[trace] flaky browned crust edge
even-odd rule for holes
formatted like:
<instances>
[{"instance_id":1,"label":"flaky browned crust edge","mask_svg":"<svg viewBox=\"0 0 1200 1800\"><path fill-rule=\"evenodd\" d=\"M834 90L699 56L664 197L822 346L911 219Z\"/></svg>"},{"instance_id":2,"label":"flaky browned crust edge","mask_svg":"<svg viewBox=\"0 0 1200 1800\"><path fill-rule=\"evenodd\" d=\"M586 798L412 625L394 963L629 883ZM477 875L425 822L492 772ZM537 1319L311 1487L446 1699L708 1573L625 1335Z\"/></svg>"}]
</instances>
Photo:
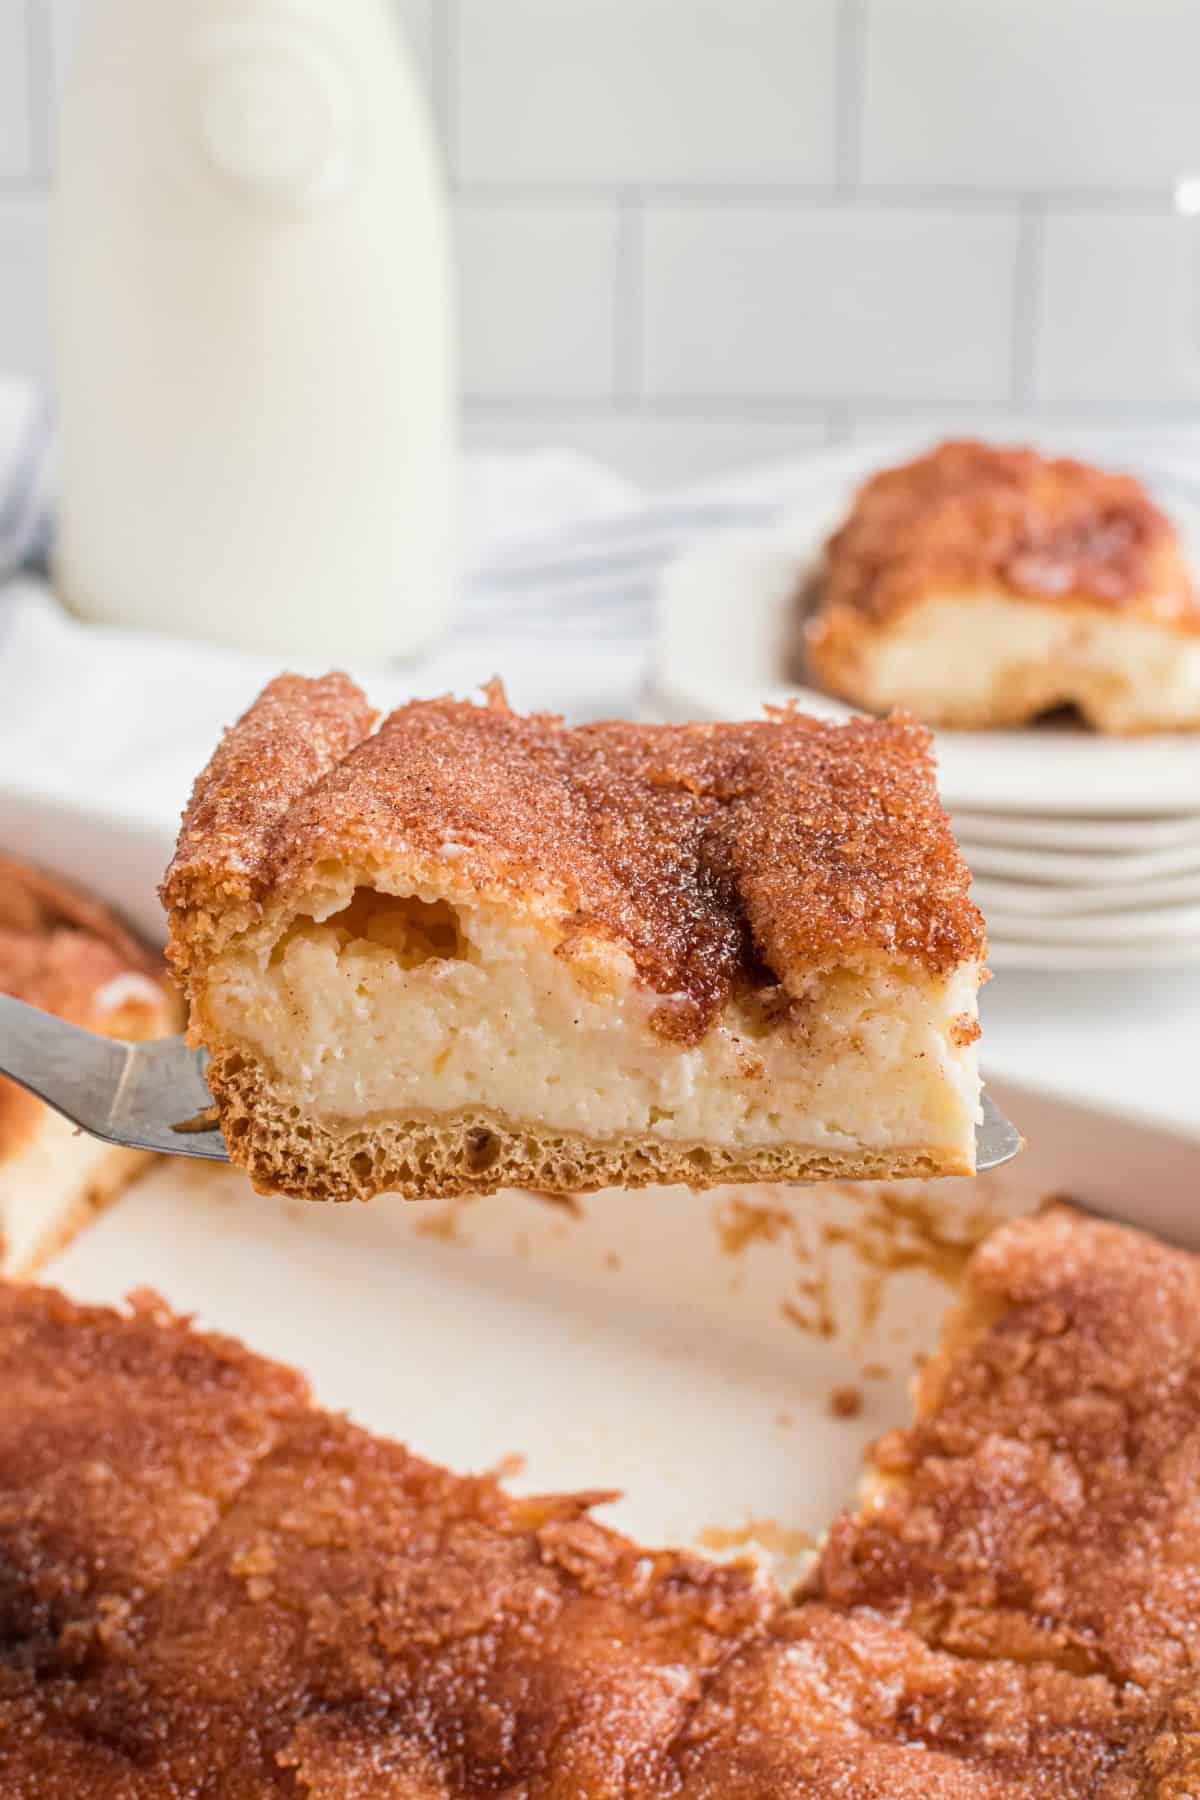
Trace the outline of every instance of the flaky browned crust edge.
<instances>
[{"instance_id":1,"label":"flaky browned crust edge","mask_svg":"<svg viewBox=\"0 0 1200 1800\"><path fill-rule=\"evenodd\" d=\"M264 1066L242 1050L218 1051L208 1065L208 1083L219 1110L231 1161L248 1172L259 1190L312 1199L366 1200L389 1191L412 1199L490 1194L508 1187L577 1192L659 1185L686 1185L696 1189L741 1182L924 1178L975 1173L963 1158L938 1146L894 1152L803 1150L788 1146L733 1152L716 1145L668 1143L645 1135L600 1142L575 1133L516 1124L483 1112L461 1112L441 1118L411 1117L368 1123L348 1121L344 1126L302 1115Z\"/></svg>"},{"instance_id":2,"label":"flaky browned crust edge","mask_svg":"<svg viewBox=\"0 0 1200 1800\"><path fill-rule=\"evenodd\" d=\"M195 784L184 814L176 851L159 890L169 921L167 960L180 977L213 955L217 947L254 919L261 894L263 867L274 836L284 823L292 806L372 731L377 715L358 686L345 674L334 673L318 679L282 674L269 684L225 736Z\"/></svg>"}]
</instances>

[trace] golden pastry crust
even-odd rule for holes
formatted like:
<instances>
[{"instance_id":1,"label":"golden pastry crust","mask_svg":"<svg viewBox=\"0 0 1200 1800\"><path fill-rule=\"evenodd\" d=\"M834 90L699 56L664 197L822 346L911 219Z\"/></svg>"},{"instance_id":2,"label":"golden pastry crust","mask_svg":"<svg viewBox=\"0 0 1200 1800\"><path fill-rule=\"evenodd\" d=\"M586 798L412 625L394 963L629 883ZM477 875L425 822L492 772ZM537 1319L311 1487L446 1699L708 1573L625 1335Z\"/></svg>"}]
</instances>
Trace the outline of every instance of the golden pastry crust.
<instances>
[{"instance_id":1,"label":"golden pastry crust","mask_svg":"<svg viewBox=\"0 0 1200 1800\"><path fill-rule=\"evenodd\" d=\"M284 674L274 680L225 738L195 785L162 896L173 912L188 915L188 932L172 947L177 965L183 967L188 943L204 944L207 934L227 933L239 908L260 900L267 884L272 856L286 840L289 814L307 792L317 787L370 731L377 717L346 675L332 674L318 681Z\"/></svg>"},{"instance_id":2,"label":"golden pastry crust","mask_svg":"<svg viewBox=\"0 0 1200 1800\"><path fill-rule=\"evenodd\" d=\"M0 1787L9 1800L69 1791L76 1800L396 1800L516 1800L1055 1800L1193 1800L1200 1767L1200 1632L1192 1465L1200 1432L1200 1264L1130 1232L1059 1214L1001 1230L972 1263L967 1301L930 1376L889 1497L836 1527L806 1596L785 1604L749 1566L638 1548L590 1518L600 1495L512 1500L490 1478L456 1478L309 1406L300 1380L143 1302L131 1320L34 1292L0 1291ZM1004 1456L1026 1458L1016 1484L994 1478ZM1080 1533L1081 1583L1071 1583L1070 1532ZM1118 1592L1100 1595L1101 1546Z\"/></svg>"},{"instance_id":3,"label":"golden pastry crust","mask_svg":"<svg viewBox=\"0 0 1200 1800\"><path fill-rule=\"evenodd\" d=\"M556 916L564 931L604 935L629 952L646 987L676 1002L661 1016L663 1032L694 1042L738 983L758 985L764 969L816 971L876 953L908 958L936 973L984 953L982 919L968 895L969 877L936 794L929 733L903 718L831 726L797 713L745 725L641 726L615 722L567 728L558 718L512 713L496 689L487 706L444 700L405 705L368 736L369 708L344 676L313 683L286 676L271 685L234 729L198 783L162 893L171 920L170 959L189 979L235 933L268 907L283 913L325 859L367 868L396 854L437 865L451 844L457 881L481 894L504 896ZM315 752L334 738L353 747L337 759Z\"/></svg>"},{"instance_id":4,"label":"golden pastry crust","mask_svg":"<svg viewBox=\"0 0 1200 1800\"><path fill-rule=\"evenodd\" d=\"M875 709L907 704L932 723L970 729L1018 724L1070 704L1099 730L1115 732L1200 728L1200 600L1174 528L1135 478L1033 451L956 440L870 479L859 489L847 520L829 539L820 571L804 588L796 663L799 680L810 671L832 694Z\"/></svg>"},{"instance_id":5,"label":"golden pastry crust","mask_svg":"<svg viewBox=\"0 0 1200 1800\"><path fill-rule=\"evenodd\" d=\"M829 540L822 582L822 607L860 611L878 623L933 592L998 586L1014 597L1065 605L1083 603L1167 623L1183 632L1200 633L1200 605L1172 524L1136 478L1065 458L1048 458L1029 448L1002 448L974 440L954 440L897 467L878 472L860 487L848 518Z\"/></svg>"},{"instance_id":6,"label":"golden pastry crust","mask_svg":"<svg viewBox=\"0 0 1200 1800\"><path fill-rule=\"evenodd\" d=\"M1200 1486L1200 1262L1115 1226L1081 1222L1064 1210L1011 1225L982 1248L971 1265L968 1310L949 1325L945 1351L921 1377L915 1425L880 1442L873 1454L878 1503L833 1529L816 1588L826 1602L892 1617L953 1654L1033 1661L1149 1687L1167 1687L1192 1672L1200 1638L1200 1521L1193 1499ZM987 1519L988 1557L979 1559L979 1517Z\"/></svg>"}]
</instances>

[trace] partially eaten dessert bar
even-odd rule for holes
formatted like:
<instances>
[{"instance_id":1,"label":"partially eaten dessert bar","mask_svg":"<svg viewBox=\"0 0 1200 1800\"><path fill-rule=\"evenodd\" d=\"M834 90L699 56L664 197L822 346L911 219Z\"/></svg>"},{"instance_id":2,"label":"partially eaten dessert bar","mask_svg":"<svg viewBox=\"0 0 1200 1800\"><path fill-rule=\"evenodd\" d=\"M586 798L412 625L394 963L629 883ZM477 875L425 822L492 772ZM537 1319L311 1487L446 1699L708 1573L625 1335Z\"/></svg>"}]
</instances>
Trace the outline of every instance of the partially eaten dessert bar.
<instances>
[{"instance_id":1,"label":"partially eaten dessert bar","mask_svg":"<svg viewBox=\"0 0 1200 1800\"><path fill-rule=\"evenodd\" d=\"M907 463L878 472L860 487L847 519L829 540L814 584L816 608L805 620L800 680L815 675L829 691L873 711L905 706L930 723L962 728L1011 727L1069 705L1100 732L1125 733L1200 729L1200 605L1193 575L1174 526L1136 478L1068 459L968 440L946 442Z\"/></svg>"},{"instance_id":2,"label":"partially eaten dessert bar","mask_svg":"<svg viewBox=\"0 0 1200 1800\"><path fill-rule=\"evenodd\" d=\"M221 1339L200 1335L145 1295L128 1317L35 1289L0 1288L0 1789L8 1800L584 1800L1192 1800L1200 1790L1200 1261L1133 1233L1060 1213L1002 1228L969 1268L967 1304L923 1384L918 1423L883 1442L868 1504L837 1521L803 1594L787 1603L752 1565L630 1543L589 1516L601 1494L511 1499L490 1478L458 1478L311 1406L302 1379Z\"/></svg>"},{"instance_id":3,"label":"partially eaten dessert bar","mask_svg":"<svg viewBox=\"0 0 1200 1800\"><path fill-rule=\"evenodd\" d=\"M231 1156L261 1187L314 1198L445 1195L519 1186L568 1191L649 1184L971 1173L980 1094L974 1046L985 940L966 870L938 800L927 732L904 719L831 726L791 712L750 724L663 726L605 723L569 728L552 716L519 717L493 687L485 704L415 701L376 725L366 699L346 677L277 679L229 733L197 783L163 892L170 917L170 957L188 992L193 1040L209 1050L209 1081Z\"/></svg>"}]
</instances>

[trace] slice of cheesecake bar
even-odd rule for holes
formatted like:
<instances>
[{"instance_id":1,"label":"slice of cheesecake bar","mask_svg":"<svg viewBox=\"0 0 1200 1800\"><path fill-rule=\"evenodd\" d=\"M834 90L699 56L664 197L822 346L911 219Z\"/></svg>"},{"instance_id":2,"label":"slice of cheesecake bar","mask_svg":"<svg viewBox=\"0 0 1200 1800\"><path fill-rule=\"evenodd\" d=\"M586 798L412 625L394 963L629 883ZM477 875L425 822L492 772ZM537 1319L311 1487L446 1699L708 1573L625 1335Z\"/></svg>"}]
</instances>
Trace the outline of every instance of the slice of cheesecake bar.
<instances>
[{"instance_id":1,"label":"slice of cheesecake bar","mask_svg":"<svg viewBox=\"0 0 1200 1800\"><path fill-rule=\"evenodd\" d=\"M231 1155L262 1187L315 1198L458 1194L518 1185L572 1192L616 1185L970 1173L980 1093L974 1048L984 937L964 866L937 798L926 731L902 720L831 726L791 713L754 723L681 727L602 723L569 729L553 716L518 717L494 687L483 706L446 700L408 704L379 725L348 678L279 678L230 732L197 784L163 893L170 915L170 955L190 997L192 1038L210 1052L209 1080Z\"/></svg>"},{"instance_id":2,"label":"slice of cheesecake bar","mask_svg":"<svg viewBox=\"0 0 1200 1800\"><path fill-rule=\"evenodd\" d=\"M62 882L14 858L0 855L0 991L98 1033L134 1040L166 1035L178 1027L178 999L168 986L162 960L133 939L105 908ZM24 1278L35 1271L150 1160L144 1153L112 1146L86 1136L16 1084L0 1080L0 1273Z\"/></svg>"},{"instance_id":3,"label":"slice of cheesecake bar","mask_svg":"<svg viewBox=\"0 0 1200 1800\"><path fill-rule=\"evenodd\" d=\"M805 621L802 661L829 691L876 712L905 706L930 723L967 729L1020 725L1056 708L1072 706L1100 732L1125 733L1200 729L1200 599L1175 528L1136 478L1028 449L949 441L910 462L878 472L859 489L848 517L826 546L823 564L802 598L803 611L815 596L815 609Z\"/></svg>"}]
</instances>

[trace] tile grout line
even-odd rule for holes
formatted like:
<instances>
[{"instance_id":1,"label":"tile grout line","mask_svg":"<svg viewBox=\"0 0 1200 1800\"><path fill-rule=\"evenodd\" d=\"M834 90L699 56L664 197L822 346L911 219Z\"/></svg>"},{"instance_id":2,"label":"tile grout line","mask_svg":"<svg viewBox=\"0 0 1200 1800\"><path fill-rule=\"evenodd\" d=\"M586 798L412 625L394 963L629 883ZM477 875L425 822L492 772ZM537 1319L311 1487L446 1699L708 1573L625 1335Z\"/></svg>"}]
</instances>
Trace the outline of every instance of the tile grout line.
<instances>
[{"instance_id":1,"label":"tile grout line","mask_svg":"<svg viewBox=\"0 0 1200 1800\"><path fill-rule=\"evenodd\" d=\"M50 9L36 0L24 0L26 56L29 108L27 152L30 187L36 191L44 189L49 180L54 106Z\"/></svg>"},{"instance_id":2,"label":"tile grout line","mask_svg":"<svg viewBox=\"0 0 1200 1800\"><path fill-rule=\"evenodd\" d=\"M1038 306L1042 273L1045 218L1045 208L1041 196L1030 192L1024 196L1019 217L1015 260L1010 381L1010 403L1018 413L1028 412L1035 398Z\"/></svg>"},{"instance_id":3,"label":"tile grout line","mask_svg":"<svg viewBox=\"0 0 1200 1800\"><path fill-rule=\"evenodd\" d=\"M850 214L899 209L948 214L969 211L985 214L1012 212L1031 201L1046 209L1089 216L1168 218L1178 216L1172 199L1164 191L1144 189L992 188L961 185L880 184L841 187L833 183L717 181L678 181L472 180L459 182L460 195L478 208L604 206L634 195L644 206L715 211L794 209L843 210Z\"/></svg>"},{"instance_id":4,"label":"tile grout line","mask_svg":"<svg viewBox=\"0 0 1200 1800\"><path fill-rule=\"evenodd\" d=\"M458 142L458 52L461 37L458 0L431 0L431 72L432 106L442 142L442 158L448 195L460 198L460 146Z\"/></svg>"},{"instance_id":5,"label":"tile grout line","mask_svg":"<svg viewBox=\"0 0 1200 1800\"><path fill-rule=\"evenodd\" d=\"M925 421L932 416L967 425L973 420L1011 414L1011 403L1005 400L967 400L941 395L902 398L872 394L787 394L774 401L757 395L742 397L722 395L637 397L636 415L656 422L671 423L695 420L702 422L823 425L832 419L836 430L869 414L870 425ZM1032 404L1026 416L1052 426L1058 424L1120 428L1187 429L1200 434L1194 406L1182 400L1175 407L1159 405L1149 409L1129 399L1109 397L1063 405ZM468 392L463 395L466 413L474 423L523 417L553 421L567 415L593 420L617 416L613 405L602 396L587 394L549 396L542 394L485 394Z\"/></svg>"},{"instance_id":6,"label":"tile grout line","mask_svg":"<svg viewBox=\"0 0 1200 1800\"><path fill-rule=\"evenodd\" d=\"M614 373L613 396L617 410L627 410L639 398L642 373L641 315L643 255L642 232L643 217L640 195L634 190L620 194L617 200L617 232L614 265Z\"/></svg>"},{"instance_id":7,"label":"tile grout line","mask_svg":"<svg viewBox=\"0 0 1200 1800\"><path fill-rule=\"evenodd\" d=\"M18 200L45 200L48 196L50 183L48 172L21 176L0 176L0 201L7 202Z\"/></svg>"},{"instance_id":8,"label":"tile grout line","mask_svg":"<svg viewBox=\"0 0 1200 1800\"><path fill-rule=\"evenodd\" d=\"M836 24L835 57L834 188L842 194L859 189L865 65L866 0L840 0Z\"/></svg>"}]
</instances>

